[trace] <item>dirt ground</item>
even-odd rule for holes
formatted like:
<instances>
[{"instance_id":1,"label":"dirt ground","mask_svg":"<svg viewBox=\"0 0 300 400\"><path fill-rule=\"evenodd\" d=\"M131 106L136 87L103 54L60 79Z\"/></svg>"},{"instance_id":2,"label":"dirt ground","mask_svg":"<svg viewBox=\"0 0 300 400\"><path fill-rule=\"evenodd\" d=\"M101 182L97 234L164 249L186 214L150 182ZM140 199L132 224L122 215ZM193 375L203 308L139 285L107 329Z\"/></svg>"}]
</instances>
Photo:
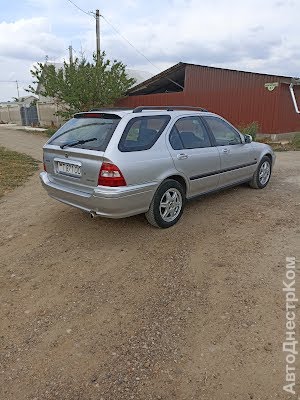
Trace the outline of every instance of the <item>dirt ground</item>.
<instances>
[{"instance_id":1,"label":"dirt ground","mask_svg":"<svg viewBox=\"0 0 300 400\"><path fill-rule=\"evenodd\" d=\"M26 184L0 199L0 257L1 333L0 400L125 400L129 399L150 400L247 400L294 399L298 396L287 396L281 387L285 384L285 354L281 351L285 335L285 304L282 290L286 256L299 256L300 166L300 152L286 152L277 154L277 163L270 183L265 190L255 190L242 186L191 202L187 206L180 223L168 230L155 229L148 225L142 216L121 220L93 219L77 210L49 199L42 189L36 173ZM22 132L9 131L0 127L0 144L41 159L41 147L46 139ZM299 383L300 362L297 363Z\"/></svg>"}]
</instances>

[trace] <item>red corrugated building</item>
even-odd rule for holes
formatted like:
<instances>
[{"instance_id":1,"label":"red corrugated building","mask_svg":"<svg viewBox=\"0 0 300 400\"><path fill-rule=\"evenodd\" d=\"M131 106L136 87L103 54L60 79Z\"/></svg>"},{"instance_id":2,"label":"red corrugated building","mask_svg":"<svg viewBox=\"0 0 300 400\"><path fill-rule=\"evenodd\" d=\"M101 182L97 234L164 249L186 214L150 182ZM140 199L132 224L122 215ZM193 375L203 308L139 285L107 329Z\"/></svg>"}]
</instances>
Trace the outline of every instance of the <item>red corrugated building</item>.
<instances>
[{"instance_id":1,"label":"red corrugated building","mask_svg":"<svg viewBox=\"0 0 300 400\"><path fill-rule=\"evenodd\" d=\"M300 107L300 80L291 77L270 75L211 67L184 63L179 63L174 66L130 89L127 97L120 99L116 105L126 107L134 107L142 105L183 105L198 106L221 115L235 125L243 125L256 121L259 125L259 132L264 133L284 133L300 131L300 116L297 103Z\"/></svg>"}]
</instances>

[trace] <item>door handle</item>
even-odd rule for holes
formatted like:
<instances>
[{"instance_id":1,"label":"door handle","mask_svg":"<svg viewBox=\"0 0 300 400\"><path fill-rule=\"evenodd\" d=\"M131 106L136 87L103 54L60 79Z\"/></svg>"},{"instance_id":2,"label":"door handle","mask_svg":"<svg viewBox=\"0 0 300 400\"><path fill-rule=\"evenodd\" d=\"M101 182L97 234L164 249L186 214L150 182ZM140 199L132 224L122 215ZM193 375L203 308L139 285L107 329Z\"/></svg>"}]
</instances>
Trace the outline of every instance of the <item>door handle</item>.
<instances>
[{"instance_id":1,"label":"door handle","mask_svg":"<svg viewBox=\"0 0 300 400\"><path fill-rule=\"evenodd\" d=\"M180 153L182 154L178 154L177 157L178 160L187 159L188 157L188 155L184 153Z\"/></svg>"},{"instance_id":2,"label":"door handle","mask_svg":"<svg viewBox=\"0 0 300 400\"><path fill-rule=\"evenodd\" d=\"M222 151L224 153L230 153L230 149L226 148L223 148Z\"/></svg>"}]
</instances>

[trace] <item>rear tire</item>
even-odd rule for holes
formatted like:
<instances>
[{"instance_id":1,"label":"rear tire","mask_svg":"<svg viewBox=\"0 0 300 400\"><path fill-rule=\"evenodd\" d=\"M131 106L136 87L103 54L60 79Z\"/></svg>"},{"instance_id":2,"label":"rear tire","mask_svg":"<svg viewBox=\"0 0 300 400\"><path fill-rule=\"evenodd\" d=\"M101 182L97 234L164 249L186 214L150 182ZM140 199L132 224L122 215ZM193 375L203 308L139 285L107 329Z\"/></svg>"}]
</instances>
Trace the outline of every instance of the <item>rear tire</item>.
<instances>
[{"instance_id":1,"label":"rear tire","mask_svg":"<svg viewBox=\"0 0 300 400\"><path fill-rule=\"evenodd\" d=\"M261 160L249 184L253 188L258 189L262 189L267 186L268 183L270 179L272 170L272 162L270 158L266 156L264 156Z\"/></svg>"},{"instance_id":2,"label":"rear tire","mask_svg":"<svg viewBox=\"0 0 300 400\"><path fill-rule=\"evenodd\" d=\"M150 205L149 209L145 215L147 219L150 224L156 227L163 228L168 228L176 224L182 215L185 202L185 193L183 188L181 184L175 180L171 179L167 179L160 185L155 194Z\"/></svg>"}]
</instances>

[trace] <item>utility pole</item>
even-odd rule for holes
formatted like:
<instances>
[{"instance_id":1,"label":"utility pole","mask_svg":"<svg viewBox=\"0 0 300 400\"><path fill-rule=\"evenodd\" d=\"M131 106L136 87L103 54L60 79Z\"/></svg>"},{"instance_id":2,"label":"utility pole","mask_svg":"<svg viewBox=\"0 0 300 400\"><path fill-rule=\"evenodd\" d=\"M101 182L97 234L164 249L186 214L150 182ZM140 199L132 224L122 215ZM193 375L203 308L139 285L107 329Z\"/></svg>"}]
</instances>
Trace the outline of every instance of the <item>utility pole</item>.
<instances>
[{"instance_id":1,"label":"utility pole","mask_svg":"<svg viewBox=\"0 0 300 400\"><path fill-rule=\"evenodd\" d=\"M96 11L96 17L95 15L96 21L96 59L98 63L100 60L100 14L98 8Z\"/></svg>"},{"instance_id":2,"label":"utility pole","mask_svg":"<svg viewBox=\"0 0 300 400\"><path fill-rule=\"evenodd\" d=\"M17 90L18 100L20 96L19 92L19 89L18 80L16 80L16 84Z\"/></svg>"},{"instance_id":3,"label":"utility pole","mask_svg":"<svg viewBox=\"0 0 300 400\"><path fill-rule=\"evenodd\" d=\"M73 63L73 49L71 44L68 48L69 50L69 62L71 66Z\"/></svg>"}]
</instances>

